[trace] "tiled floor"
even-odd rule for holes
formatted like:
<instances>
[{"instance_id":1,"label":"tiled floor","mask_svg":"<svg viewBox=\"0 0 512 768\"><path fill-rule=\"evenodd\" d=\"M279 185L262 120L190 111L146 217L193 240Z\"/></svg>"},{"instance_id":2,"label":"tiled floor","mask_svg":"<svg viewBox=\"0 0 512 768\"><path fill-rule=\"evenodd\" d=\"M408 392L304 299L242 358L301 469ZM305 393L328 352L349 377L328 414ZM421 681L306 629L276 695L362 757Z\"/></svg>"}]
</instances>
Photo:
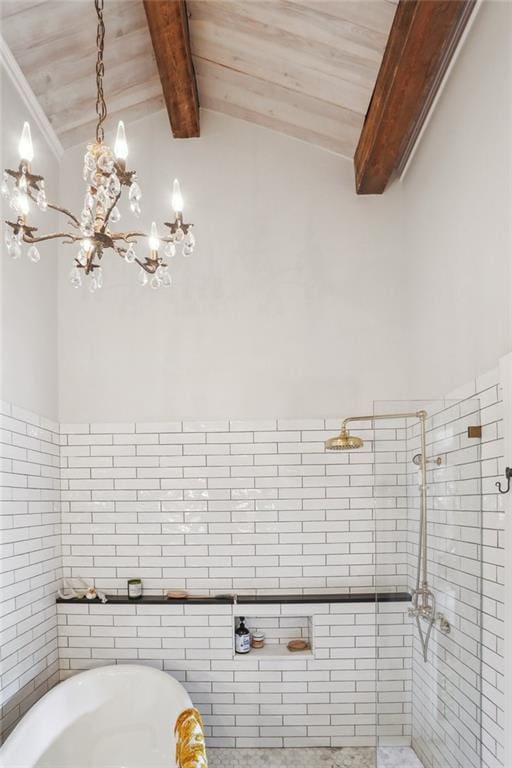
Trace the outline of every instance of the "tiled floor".
<instances>
[{"instance_id":1,"label":"tiled floor","mask_svg":"<svg viewBox=\"0 0 512 768\"><path fill-rule=\"evenodd\" d=\"M424 768L411 748L379 748L377 763L375 759L375 750L370 748L342 748L338 749L320 748L306 748L302 749L208 749L208 756L209 768Z\"/></svg>"}]
</instances>

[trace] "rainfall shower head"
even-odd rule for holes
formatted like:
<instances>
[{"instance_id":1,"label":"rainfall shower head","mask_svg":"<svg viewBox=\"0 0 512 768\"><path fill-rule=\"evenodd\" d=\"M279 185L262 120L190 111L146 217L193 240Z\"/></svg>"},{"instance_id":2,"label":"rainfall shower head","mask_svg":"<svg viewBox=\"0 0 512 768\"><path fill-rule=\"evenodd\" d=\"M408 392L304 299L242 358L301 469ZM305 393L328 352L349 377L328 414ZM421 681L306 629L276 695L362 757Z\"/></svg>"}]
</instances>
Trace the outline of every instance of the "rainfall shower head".
<instances>
[{"instance_id":1,"label":"rainfall shower head","mask_svg":"<svg viewBox=\"0 0 512 768\"><path fill-rule=\"evenodd\" d=\"M340 434L325 441L325 446L326 450L350 450L360 448L365 444L361 437L350 435L346 428L342 428Z\"/></svg>"}]
</instances>

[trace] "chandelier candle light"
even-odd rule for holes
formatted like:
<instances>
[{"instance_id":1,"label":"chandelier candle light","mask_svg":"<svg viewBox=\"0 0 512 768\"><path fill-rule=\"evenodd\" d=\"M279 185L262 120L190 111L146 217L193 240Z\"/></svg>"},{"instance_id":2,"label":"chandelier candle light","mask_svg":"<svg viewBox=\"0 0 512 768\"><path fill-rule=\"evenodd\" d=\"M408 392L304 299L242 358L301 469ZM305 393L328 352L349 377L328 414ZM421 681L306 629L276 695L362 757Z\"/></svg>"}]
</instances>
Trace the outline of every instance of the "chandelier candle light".
<instances>
[{"instance_id":1,"label":"chandelier candle light","mask_svg":"<svg viewBox=\"0 0 512 768\"><path fill-rule=\"evenodd\" d=\"M34 154L29 123L25 121L18 147L20 162L17 170L5 169L0 192L7 199L16 215L16 221L6 221L5 241L9 255L13 258L20 258L23 244L29 245L28 256L34 263L40 260L40 254L36 244L43 241L57 239L64 243L79 246L70 275L71 284L79 288L87 276L90 291L94 292L103 285L101 260L105 251L110 249L127 262L139 265L139 280L142 285L149 284L152 288L171 287L171 278L165 258L175 257L179 243L183 256L191 256L196 242L191 225L183 221L183 199L178 179L174 180L171 202L174 213L174 221L164 223L169 231L164 237L159 235L156 223L152 222L149 235L138 231L117 232L110 228L122 218L118 206L124 186L128 188L129 209L137 218L140 214L141 190L134 171L127 170L128 147L124 123L119 120L113 152L104 142L103 124L107 116L107 108L103 92L104 65L103 60L105 32L103 17L104 0L94 0L97 17L96 110L97 120L95 141L88 145L84 158L83 179L87 184L83 208L79 217L68 210L47 200L44 178L31 170ZM42 211L49 209L61 212L67 219L68 231L37 235L38 229L27 222L32 202ZM140 238L147 238L148 250L143 258L138 258L135 248ZM163 243L164 258L159 254Z\"/></svg>"}]
</instances>

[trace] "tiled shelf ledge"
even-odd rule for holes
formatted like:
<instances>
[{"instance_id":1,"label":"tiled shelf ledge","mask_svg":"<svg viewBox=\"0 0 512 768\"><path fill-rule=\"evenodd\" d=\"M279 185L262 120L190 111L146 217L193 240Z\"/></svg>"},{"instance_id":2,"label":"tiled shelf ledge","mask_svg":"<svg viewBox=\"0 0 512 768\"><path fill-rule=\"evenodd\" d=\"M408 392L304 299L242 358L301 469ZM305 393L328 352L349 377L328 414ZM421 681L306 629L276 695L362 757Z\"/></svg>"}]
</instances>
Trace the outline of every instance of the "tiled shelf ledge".
<instances>
[{"instance_id":1,"label":"tiled shelf ledge","mask_svg":"<svg viewBox=\"0 0 512 768\"><path fill-rule=\"evenodd\" d=\"M107 595L108 603L104 604L157 605L189 604L195 605L236 604L274 604L295 603L299 604L328 603L366 603L409 602L412 596L406 592L368 592L366 593L330 593L308 594L281 594L237 595L235 600L233 596L222 596L175 599L170 599L160 595L145 595L141 598L134 600L129 599L126 595ZM100 600L88 600L84 598L72 598L68 600L57 597L56 603L71 603L102 605Z\"/></svg>"},{"instance_id":2,"label":"tiled shelf ledge","mask_svg":"<svg viewBox=\"0 0 512 768\"><path fill-rule=\"evenodd\" d=\"M247 654L234 654L234 662L241 663L248 661L253 661L257 659L291 658L312 657L313 655L311 648L301 651L289 651L287 646L275 643L266 645L262 648L257 649L253 648Z\"/></svg>"}]
</instances>

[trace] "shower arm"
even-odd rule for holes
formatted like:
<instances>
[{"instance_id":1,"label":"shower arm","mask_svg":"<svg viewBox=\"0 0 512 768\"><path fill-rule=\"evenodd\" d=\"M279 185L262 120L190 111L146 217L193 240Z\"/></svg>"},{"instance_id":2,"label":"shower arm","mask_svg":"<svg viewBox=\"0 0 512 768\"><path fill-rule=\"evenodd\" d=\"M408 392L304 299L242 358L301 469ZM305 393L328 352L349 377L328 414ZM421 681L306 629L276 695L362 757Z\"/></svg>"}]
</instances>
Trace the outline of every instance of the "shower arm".
<instances>
[{"instance_id":1,"label":"shower arm","mask_svg":"<svg viewBox=\"0 0 512 768\"><path fill-rule=\"evenodd\" d=\"M378 414L363 416L349 416L342 420L342 430L345 430L348 422L355 421L367 421L389 419L412 418L416 418L424 423L427 417L427 412L423 410L418 411L398 413Z\"/></svg>"},{"instance_id":2,"label":"shower arm","mask_svg":"<svg viewBox=\"0 0 512 768\"><path fill-rule=\"evenodd\" d=\"M419 420L421 432L421 453L422 457L421 466L421 485L420 489L421 495L420 522L420 540L418 550L418 561L416 591L420 590L420 584L425 593L428 589L427 556L428 551L427 544L427 478L426 445L426 425L427 413L424 409L419 411L396 413L380 414L376 414L364 416L354 416L346 417L342 422L342 432L346 432L348 423L354 421L369 421L390 419L415 418Z\"/></svg>"}]
</instances>

